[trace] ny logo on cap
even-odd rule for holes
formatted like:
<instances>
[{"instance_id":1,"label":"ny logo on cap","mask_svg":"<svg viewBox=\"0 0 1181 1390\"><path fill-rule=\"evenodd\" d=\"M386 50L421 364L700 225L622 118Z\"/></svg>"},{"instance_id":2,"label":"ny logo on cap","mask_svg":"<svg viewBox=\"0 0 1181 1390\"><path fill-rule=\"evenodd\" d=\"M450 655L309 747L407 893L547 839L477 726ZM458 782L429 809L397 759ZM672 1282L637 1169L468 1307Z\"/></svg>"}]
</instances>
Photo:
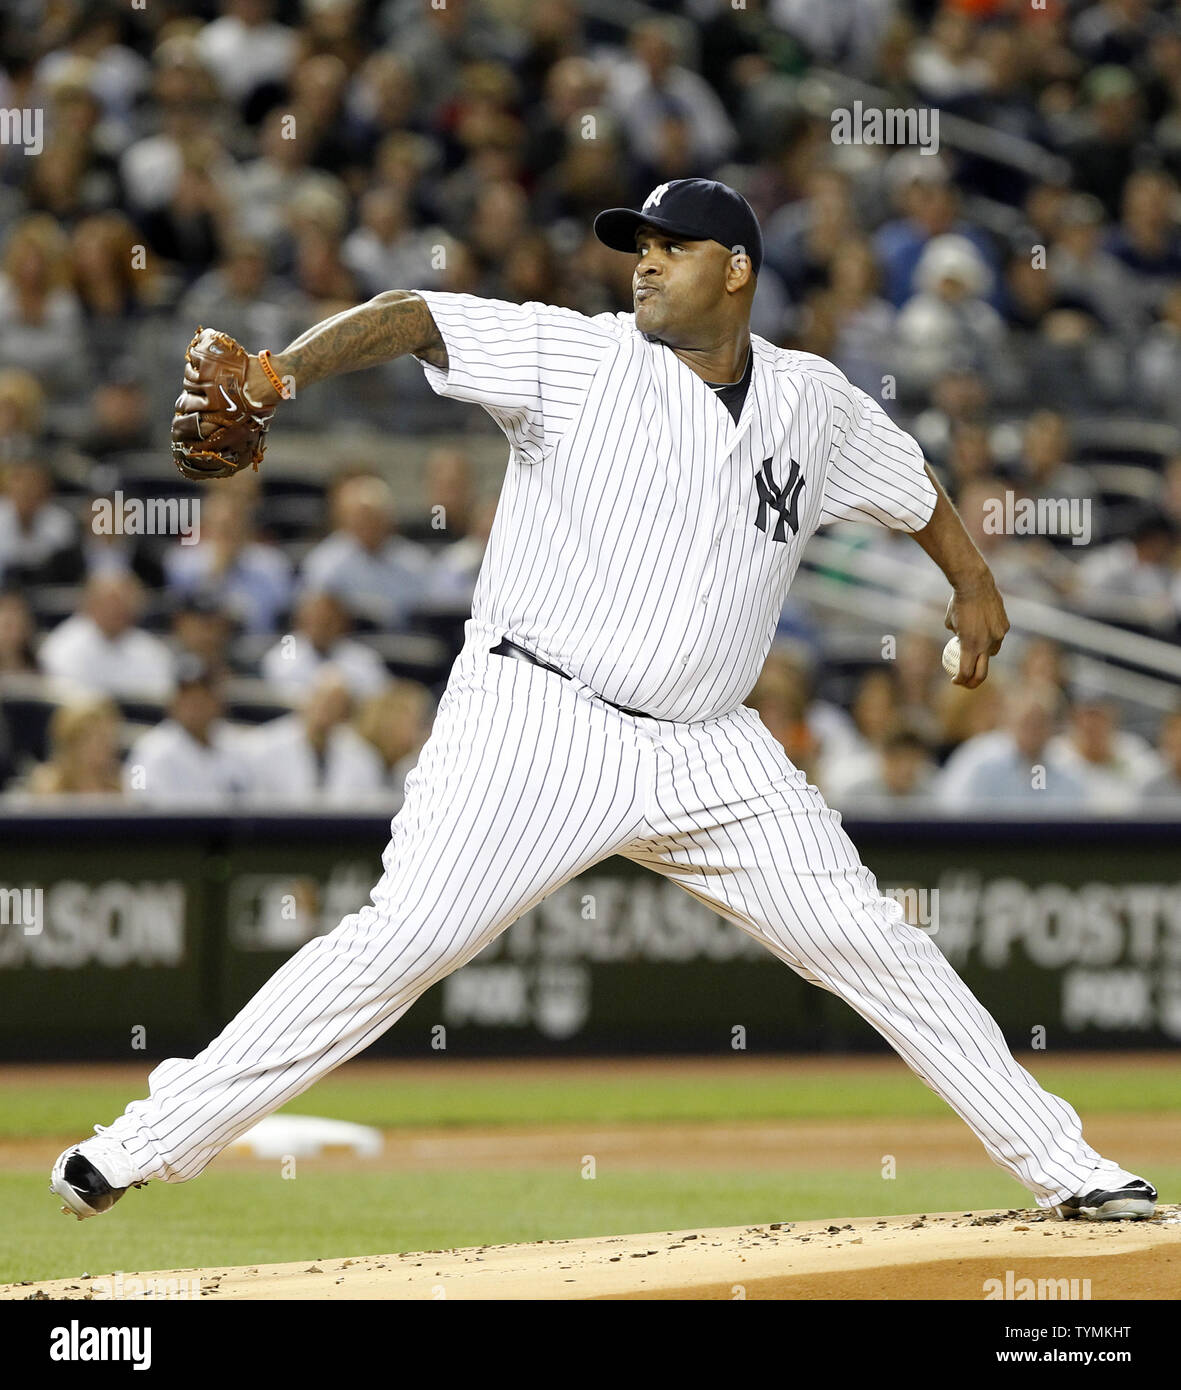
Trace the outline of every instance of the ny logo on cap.
<instances>
[{"instance_id":1,"label":"ny logo on cap","mask_svg":"<svg viewBox=\"0 0 1181 1390\"><path fill-rule=\"evenodd\" d=\"M646 211L653 207L659 206L664 196L669 190L669 183L663 183L652 191L643 205L642 210Z\"/></svg>"}]
</instances>

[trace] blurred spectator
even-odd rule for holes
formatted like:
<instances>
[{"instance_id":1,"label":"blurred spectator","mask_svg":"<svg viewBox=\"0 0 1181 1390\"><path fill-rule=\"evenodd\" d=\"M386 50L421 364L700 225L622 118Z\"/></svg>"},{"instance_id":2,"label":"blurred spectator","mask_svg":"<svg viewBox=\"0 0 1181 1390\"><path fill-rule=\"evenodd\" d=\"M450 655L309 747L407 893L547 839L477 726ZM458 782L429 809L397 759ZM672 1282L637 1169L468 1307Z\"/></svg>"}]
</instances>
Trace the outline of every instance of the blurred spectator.
<instances>
[{"instance_id":1,"label":"blurred spectator","mask_svg":"<svg viewBox=\"0 0 1181 1390\"><path fill-rule=\"evenodd\" d=\"M302 311L309 321L315 322L351 307L363 298L358 281L342 260L340 242L337 233L324 227L309 224L300 229L295 238L295 260L293 268L293 278L304 299Z\"/></svg>"},{"instance_id":2,"label":"blurred spectator","mask_svg":"<svg viewBox=\"0 0 1181 1390\"><path fill-rule=\"evenodd\" d=\"M132 143L120 157L120 176L130 214L134 221L167 205L174 198L190 164L190 148L210 138L211 117L216 108L216 85L192 36L179 31L160 41L153 54L152 101L150 112L155 130ZM214 150L213 178L226 191L237 185L235 164L227 151Z\"/></svg>"},{"instance_id":3,"label":"blurred spectator","mask_svg":"<svg viewBox=\"0 0 1181 1390\"><path fill-rule=\"evenodd\" d=\"M1181 424L1181 397L1177 390L1177 383L1181 378L1181 281L1165 291L1160 304L1158 320L1147 333L1135 351L1133 376L1140 399L1153 413L1168 418L1176 424Z\"/></svg>"},{"instance_id":4,"label":"blurred spectator","mask_svg":"<svg viewBox=\"0 0 1181 1390\"><path fill-rule=\"evenodd\" d=\"M382 692L369 698L358 710L354 723L357 730L379 754L383 769L383 783L386 788L401 793L407 775L415 765L422 747L429 735L434 709L434 703L427 688L411 680L399 679L388 684Z\"/></svg>"},{"instance_id":5,"label":"blurred spectator","mask_svg":"<svg viewBox=\"0 0 1181 1390\"><path fill-rule=\"evenodd\" d=\"M683 122L684 168L672 173L671 177L685 177L691 168L697 176L706 176L734 150L735 130L718 96L699 74L684 65L681 25L662 17L642 20L629 33L630 56L615 65L609 75L608 100L627 133L629 143L637 158L653 172L660 169L667 154L663 143L670 122Z\"/></svg>"},{"instance_id":6,"label":"blurred spectator","mask_svg":"<svg viewBox=\"0 0 1181 1390\"><path fill-rule=\"evenodd\" d=\"M298 298L290 286L270 275L266 245L261 240L239 237L229 244L219 262L196 281L181 300L177 315L195 324L213 325L254 350L263 346L284 343L293 335Z\"/></svg>"},{"instance_id":7,"label":"blurred spectator","mask_svg":"<svg viewBox=\"0 0 1181 1390\"><path fill-rule=\"evenodd\" d=\"M387 627L403 627L418 599L429 565L422 549L395 533L395 500L389 485L375 476L355 476L338 485L333 501L334 531L306 556L302 569L304 588L335 593L355 614Z\"/></svg>"},{"instance_id":8,"label":"blurred spectator","mask_svg":"<svg viewBox=\"0 0 1181 1390\"><path fill-rule=\"evenodd\" d=\"M605 74L584 56L569 56L554 63L547 73L541 102L526 132L524 162L534 177L541 177L581 144L591 143L582 139L582 119L593 114L597 128L604 115L602 111L605 89Z\"/></svg>"},{"instance_id":9,"label":"blurred spectator","mask_svg":"<svg viewBox=\"0 0 1181 1390\"><path fill-rule=\"evenodd\" d=\"M277 108L269 113L261 127L258 156L245 164L238 179L240 206L235 229L239 236L261 243L272 254L289 250L284 241L290 234L291 214L310 198L326 199L334 207L344 195L341 183L329 174L309 167L311 152L308 142L297 139L291 127L289 114Z\"/></svg>"},{"instance_id":10,"label":"blurred spectator","mask_svg":"<svg viewBox=\"0 0 1181 1390\"><path fill-rule=\"evenodd\" d=\"M971 241L990 273L994 268L990 243L980 229L962 218L958 192L941 157L906 152L893 156L886 171L895 204L901 215L882 224L874 235L874 246L882 271L885 297L899 308L917 291L915 275L925 248L931 240L953 233Z\"/></svg>"},{"instance_id":11,"label":"blurred spectator","mask_svg":"<svg viewBox=\"0 0 1181 1390\"><path fill-rule=\"evenodd\" d=\"M263 87L280 88L285 82L296 58L297 40L294 32L274 19L275 4L270 0L221 0L221 16L202 27L197 40L200 52L210 72L214 74L222 93L245 111L250 97Z\"/></svg>"},{"instance_id":12,"label":"blurred spectator","mask_svg":"<svg viewBox=\"0 0 1181 1390\"><path fill-rule=\"evenodd\" d=\"M151 412L152 402L136 367L130 361L115 365L108 381L94 390L87 411L87 425L78 442L90 458L117 463L124 462L123 455L149 450L153 436Z\"/></svg>"},{"instance_id":13,"label":"blurred spectator","mask_svg":"<svg viewBox=\"0 0 1181 1390\"><path fill-rule=\"evenodd\" d=\"M1136 150L1144 136L1140 90L1135 76L1126 68L1111 64L1098 67L1088 74L1085 84L1087 105L1084 127L1069 152L1075 182L1080 191L1097 196L1111 217L1118 215L1124 184L1135 163Z\"/></svg>"},{"instance_id":14,"label":"blurred spectator","mask_svg":"<svg viewBox=\"0 0 1181 1390\"><path fill-rule=\"evenodd\" d=\"M928 749L939 742L940 734L937 713L938 700L949 679L941 666L942 645L924 633L906 632L899 635L895 660L899 715L902 727L923 739Z\"/></svg>"},{"instance_id":15,"label":"blurred spectator","mask_svg":"<svg viewBox=\"0 0 1181 1390\"><path fill-rule=\"evenodd\" d=\"M101 107L91 87L94 66L82 58L63 63L54 78L46 84L49 102L46 145L37 158L28 182L28 205L30 210L50 213L64 224L116 202L119 195L116 165L109 148L110 141L100 129Z\"/></svg>"},{"instance_id":16,"label":"blurred spectator","mask_svg":"<svg viewBox=\"0 0 1181 1390\"><path fill-rule=\"evenodd\" d=\"M993 661L985 685L972 691L947 681L937 701L937 712L941 748L953 757L960 745L1002 729L1006 712L1005 708L1012 682L1007 680L1002 667Z\"/></svg>"},{"instance_id":17,"label":"blurred spectator","mask_svg":"<svg viewBox=\"0 0 1181 1390\"><path fill-rule=\"evenodd\" d=\"M924 248L915 273L916 294L901 308L896 327L900 383L916 394L928 390L952 360L999 382L1005 335L1004 321L985 299L992 282L988 266L968 239L950 234L932 239Z\"/></svg>"},{"instance_id":18,"label":"blurred spectator","mask_svg":"<svg viewBox=\"0 0 1181 1390\"><path fill-rule=\"evenodd\" d=\"M173 660L165 644L136 625L144 607L144 593L139 581L128 573L98 573L87 581L81 610L63 621L47 635L37 654L44 673L69 688L98 692L125 698L159 698L168 691L173 675Z\"/></svg>"},{"instance_id":19,"label":"blurred spectator","mask_svg":"<svg viewBox=\"0 0 1181 1390\"><path fill-rule=\"evenodd\" d=\"M437 551L432 560L425 592L425 606L452 612L470 612L475 588L497 509L497 499L488 498L476 506L470 530L460 540Z\"/></svg>"},{"instance_id":20,"label":"blurred spectator","mask_svg":"<svg viewBox=\"0 0 1181 1390\"><path fill-rule=\"evenodd\" d=\"M1181 277L1181 231L1177 227L1178 190L1174 179L1163 170L1143 169L1130 174L1123 191L1120 223L1110 236L1108 248L1113 256L1136 274L1132 284L1138 288L1146 309L1154 307L1167 284Z\"/></svg>"},{"instance_id":21,"label":"blurred spectator","mask_svg":"<svg viewBox=\"0 0 1181 1390\"><path fill-rule=\"evenodd\" d=\"M915 42L909 68L917 91L924 101L935 106L953 108L965 99L982 93L990 80L989 68L978 52L979 35L975 20L964 8L945 6L935 14L928 39Z\"/></svg>"},{"instance_id":22,"label":"blurred spectator","mask_svg":"<svg viewBox=\"0 0 1181 1390\"><path fill-rule=\"evenodd\" d=\"M861 236L848 177L837 169L822 166L809 174L804 191L805 196L787 204L768 220L764 235L765 263L778 271L792 294L799 298L811 288L831 285L837 256L846 244L859 241ZM876 288L877 270L870 274L863 265L858 271L862 280L869 278ZM844 283L846 289L853 278L846 267Z\"/></svg>"},{"instance_id":23,"label":"blurred spectator","mask_svg":"<svg viewBox=\"0 0 1181 1390\"><path fill-rule=\"evenodd\" d=\"M37 78L51 90L57 90L76 73L84 75L85 86L101 106L107 138L117 144L130 128L134 108L147 86L148 66L143 57L122 41L123 19L116 9L88 5L74 7L74 12L69 16L62 46L47 53L36 66Z\"/></svg>"},{"instance_id":24,"label":"blurred spectator","mask_svg":"<svg viewBox=\"0 0 1181 1390\"><path fill-rule=\"evenodd\" d=\"M846 798L851 787L878 776L881 770L881 752L889 735L897 731L902 722L901 697L897 673L893 668L877 668L865 673L858 682L850 710L856 732L856 740L836 748L829 746L823 749L817 771L822 791L839 803Z\"/></svg>"},{"instance_id":25,"label":"blurred spectator","mask_svg":"<svg viewBox=\"0 0 1181 1390\"><path fill-rule=\"evenodd\" d=\"M988 384L982 374L951 363L938 377L932 387L929 407L918 414L913 421L913 431L928 457L938 460L946 458L955 429L962 424L987 424L992 395Z\"/></svg>"},{"instance_id":26,"label":"blurred spectator","mask_svg":"<svg viewBox=\"0 0 1181 1390\"><path fill-rule=\"evenodd\" d=\"M54 712L49 723L50 758L33 768L23 789L33 796L118 794L121 789L119 754L120 713L111 699L94 698L60 705Z\"/></svg>"},{"instance_id":27,"label":"blurred spectator","mask_svg":"<svg viewBox=\"0 0 1181 1390\"><path fill-rule=\"evenodd\" d=\"M886 33L888 24L897 7L897 0L844 0L839 4L819 6L811 0L767 0L771 19L798 39L821 61L859 73L865 73L870 69Z\"/></svg>"},{"instance_id":28,"label":"blurred spectator","mask_svg":"<svg viewBox=\"0 0 1181 1390\"><path fill-rule=\"evenodd\" d=\"M252 506L246 505L238 490L216 490L201 498L200 539L196 544L176 543L164 558L168 589L179 598L199 593L213 598L248 634L274 631L290 606L293 590L291 568L281 551L256 539Z\"/></svg>"},{"instance_id":29,"label":"blurred spectator","mask_svg":"<svg viewBox=\"0 0 1181 1390\"><path fill-rule=\"evenodd\" d=\"M1080 688L1073 695L1067 728L1050 740L1047 752L1083 786L1088 809L1115 815L1135 805L1145 784L1161 773L1161 762L1146 740L1135 734L1118 728L1116 707L1113 701L1096 691Z\"/></svg>"},{"instance_id":30,"label":"blurred spectator","mask_svg":"<svg viewBox=\"0 0 1181 1390\"><path fill-rule=\"evenodd\" d=\"M1064 697L1068 682L1068 677L1063 650L1057 643L1047 638L1033 638L1026 641L1020 652L1018 678L1023 684L1048 686Z\"/></svg>"},{"instance_id":31,"label":"blurred spectator","mask_svg":"<svg viewBox=\"0 0 1181 1390\"><path fill-rule=\"evenodd\" d=\"M861 777L852 779L842 792L843 802L851 806L863 801L919 798L928 794L934 785L936 769L924 739L913 730L900 726L886 733L876 754L876 767Z\"/></svg>"},{"instance_id":32,"label":"blurred spectator","mask_svg":"<svg viewBox=\"0 0 1181 1390\"><path fill-rule=\"evenodd\" d=\"M1163 801L1181 802L1181 711L1173 711L1162 721L1158 741L1158 750L1163 769L1156 775L1148 778L1141 790L1143 809L1151 811L1156 809L1156 803Z\"/></svg>"},{"instance_id":33,"label":"blurred spectator","mask_svg":"<svg viewBox=\"0 0 1181 1390\"><path fill-rule=\"evenodd\" d=\"M177 662L186 657L195 657L211 672L214 679L220 681L230 674L229 646L234 630L233 622L212 597L199 593L193 593L182 598L172 614L170 644Z\"/></svg>"},{"instance_id":34,"label":"blurred spectator","mask_svg":"<svg viewBox=\"0 0 1181 1390\"><path fill-rule=\"evenodd\" d=\"M1166 516L1154 511L1141 514L1129 538L1109 542L1086 556L1077 567L1077 603L1087 613L1111 621L1171 632L1181 615L1175 592L1174 559L1178 532Z\"/></svg>"},{"instance_id":35,"label":"blurred spectator","mask_svg":"<svg viewBox=\"0 0 1181 1390\"><path fill-rule=\"evenodd\" d=\"M45 410L45 394L34 374L19 368L0 369L0 465L4 460L24 458L34 453L42 434Z\"/></svg>"},{"instance_id":36,"label":"blurred spectator","mask_svg":"<svg viewBox=\"0 0 1181 1390\"><path fill-rule=\"evenodd\" d=\"M129 751L123 767L123 787L128 796L155 805L191 811L213 811L232 805L250 792L250 780L244 766L244 741L247 734L225 723L220 686L215 672L191 656L177 663L175 686L168 708L168 717L138 738Z\"/></svg>"},{"instance_id":37,"label":"blurred spectator","mask_svg":"<svg viewBox=\"0 0 1181 1390\"><path fill-rule=\"evenodd\" d=\"M349 77L348 69L341 57L328 53L314 53L301 58L294 68L288 87L287 99L281 104L291 112L292 126L297 138L310 146L310 163L348 179L354 159L354 145L350 128L344 121L344 96Z\"/></svg>"},{"instance_id":38,"label":"blurred spectator","mask_svg":"<svg viewBox=\"0 0 1181 1390\"><path fill-rule=\"evenodd\" d=\"M428 120L438 118L455 96L461 72L468 61L509 58L514 46L514 37L487 5L472 4L470 0L449 0L444 6L423 6L416 0L382 0L378 21L380 31L388 38L389 46L411 67L418 90L423 94Z\"/></svg>"},{"instance_id":39,"label":"blurred spectator","mask_svg":"<svg viewBox=\"0 0 1181 1390\"><path fill-rule=\"evenodd\" d=\"M1074 20L1071 35L1074 42L1089 61L1096 64L1133 63L1142 55L1150 35L1159 28L1158 17L1151 12L1150 0L1098 0L1083 8Z\"/></svg>"},{"instance_id":40,"label":"blurred spectator","mask_svg":"<svg viewBox=\"0 0 1181 1390\"><path fill-rule=\"evenodd\" d=\"M463 449L441 445L428 453L424 464L422 494L425 512L404 527L406 538L437 551L464 539L472 523L474 504L473 474L470 457Z\"/></svg>"},{"instance_id":41,"label":"blurred spectator","mask_svg":"<svg viewBox=\"0 0 1181 1390\"><path fill-rule=\"evenodd\" d=\"M281 638L262 658L261 673L268 684L285 697L296 698L306 693L323 670L330 667L344 680L353 698L360 699L379 693L391 679L385 664L373 649L347 636L351 617L341 600L333 594L311 590L302 595L296 607L293 632Z\"/></svg>"},{"instance_id":42,"label":"blurred spectator","mask_svg":"<svg viewBox=\"0 0 1181 1390\"><path fill-rule=\"evenodd\" d=\"M4 582L28 584L67 582L77 577L76 555L79 530L71 513L53 499L53 479L48 469L40 462L30 459L9 464L4 471L4 489L0 501L0 577Z\"/></svg>"},{"instance_id":43,"label":"blurred spectator","mask_svg":"<svg viewBox=\"0 0 1181 1390\"><path fill-rule=\"evenodd\" d=\"M72 271L68 241L55 220L46 214L34 214L20 220L9 232L0 261L0 366L14 366L32 372L49 395L61 399L80 389L87 366L76 350L82 331L81 307L71 285Z\"/></svg>"},{"instance_id":44,"label":"blurred spectator","mask_svg":"<svg viewBox=\"0 0 1181 1390\"><path fill-rule=\"evenodd\" d=\"M211 133L199 133L178 144L179 167L171 195L142 210L139 219L149 249L170 264L185 283L190 283L211 267L233 234L238 205L235 195L236 167L227 163L228 153Z\"/></svg>"},{"instance_id":45,"label":"blurred spectator","mask_svg":"<svg viewBox=\"0 0 1181 1390\"><path fill-rule=\"evenodd\" d=\"M883 377L891 366L897 319L893 307L878 294L878 271L869 243L863 240L849 240L841 243L829 263L830 289L830 311L833 315L835 332L832 359L854 385L876 396L881 393Z\"/></svg>"},{"instance_id":46,"label":"blurred spectator","mask_svg":"<svg viewBox=\"0 0 1181 1390\"><path fill-rule=\"evenodd\" d=\"M433 287L438 281L433 252L443 237L440 228L415 229L406 195L391 186L378 186L366 192L360 202L360 224L345 240L342 253L344 264L355 274L364 296L372 296L397 286Z\"/></svg>"},{"instance_id":47,"label":"blurred spectator","mask_svg":"<svg viewBox=\"0 0 1181 1390\"><path fill-rule=\"evenodd\" d=\"M140 235L125 215L112 209L83 219L74 229L72 240L73 285L84 317L90 370L101 378L107 376L112 365L127 367L129 357L135 357L137 322L145 312L160 306L166 290L155 258L137 255L135 247L142 245Z\"/></svg>"},{"instance_id":48,"label":"blurred spectator","mask_svg":"<svg viewBox=\"0 0 1181 1390\"><path fill-rule=\"evenodd\" d=\"M355 74L347 96L349 119L354 129L357 142L373 160L383 138L392 132L401 134L418 123L416 113L420 100L411 68L399 55L388 50L380 50L368 56ZM408 195L412 194L414 179L400 189Z\"/></svg>"},{"instance_id":49,"label":"blurred spectator","mask_svg":"<svg viewBox=\"0 0 1181 1390\"><path fill-rule=\"evenodd\" d=\"M794 767L804 773L810 783L816 783L821 743L807 722L808 694L807 683L802 673L791 665L769 659L745 702L757 712L764 725L784 750Z\"/></svg>"},{"instance_id":50,"label":"blurred spectator","mask_svg":"<svg viewBox=\"0 0 1181 1390\"><path fill-rule=\"evenodd\" d=\"M35 624L26 599L20 592L13 590L0 590L0 676L34 673L37 669L33 642L35 631Z\"/></svg>"},{"instance_id":51,"label":"blurred spectator","mask_svg":"<svg viewBox=\"0 0 1181 1390\"><path fill-rule=\"evenodd\" d=\"M1094 483L1086 471L1071 462L1071 440L1068 422L1059 412L1038 409L1027 418L1023 430L1020 462L1025 494L1033 498L1092 498ZM1092 500L1092 537L1098 530L1094 516L1096 505Z\"/></svg>"},{"instance_id":52,"label":"blurred spectator","mask_svg":"<svg viewBox=\"0 0 1181 1390\"><path fill-rule=\"evenodd\" d=\"M351 805L382 789L384 768L377 751L348 722L352 709L352 694L344 675L327 666L318 671L304 693L301 710L268 722L249 733L247 756L253 772L252 798L282 806Z\"/></svg>"},{"instance_id":53,"label":"blurred spectator","mask_svg":"<svg viewBox=\"0 0 1181 1390\"><path fill-rule=\"evenodd\" d=\"M939 779L937 795L941 804L951 810L996 810L1004 807L1077 811L1085 798L1085 785L1056 753L1052 741L1058 703L1055 691L1040 686L1022 686L1008 700L1005 729L983 734L963 744L949 759Z\"/></svg>"},{"instance_id":54,"label":"blurred spectator","mask_svg":"<svg viewBox=\"0 0 1181 1390\"><path fill-rule=\"evenodd\" d=\"M1057 235L1048 257L1049 278L1059 303L1067 301L1086 308L1111 332L1130 334L1145 320L1146 312L1135 278L1118 258L1103 247L1105 212L1099 200L1091 195L1079 194L1068 198L1060 211L1057 223Z\"/></svg>"},{"instance_id":55,"label":"blurred spectator","mask_svg":"<svg viewBox=\"0 0 1181 1390\"><path fill-rule=\"evenodd\" d=\"M982 421L957 421L952 425L946 463L949 490L954 498L964 488L977 480L990 478L995 474L996 462L993 451L991 431Z\"/></svg>"}]
</instances>

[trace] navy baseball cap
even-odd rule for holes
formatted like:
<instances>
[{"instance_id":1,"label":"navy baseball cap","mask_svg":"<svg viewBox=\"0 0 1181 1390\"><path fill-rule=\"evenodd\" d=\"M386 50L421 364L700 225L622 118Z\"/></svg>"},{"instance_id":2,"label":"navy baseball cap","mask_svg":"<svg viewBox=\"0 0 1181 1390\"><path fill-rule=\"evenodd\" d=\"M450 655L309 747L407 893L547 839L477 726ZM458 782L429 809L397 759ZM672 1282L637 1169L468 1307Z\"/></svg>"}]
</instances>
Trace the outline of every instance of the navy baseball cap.
<instances>
[{"instance_id":1,"label":"navy baseball cap","mask_svg":"<svg viewBox=\"0 0 1181 1390\"><path fill-rule=\"evenodd\" d=\"M636 249L636 231L644 223L665 232L692 240L714 240L732 251L741 247L750 258L754 274L758 276L763 258L763 239L755 213L744 197L731 187L713 180L693 178L676 180L660 185L650 193L640 210L616 208L603 211L595 219L594 232L602 243L615 250L634 253Z\"/></svg>"}]
</instances>

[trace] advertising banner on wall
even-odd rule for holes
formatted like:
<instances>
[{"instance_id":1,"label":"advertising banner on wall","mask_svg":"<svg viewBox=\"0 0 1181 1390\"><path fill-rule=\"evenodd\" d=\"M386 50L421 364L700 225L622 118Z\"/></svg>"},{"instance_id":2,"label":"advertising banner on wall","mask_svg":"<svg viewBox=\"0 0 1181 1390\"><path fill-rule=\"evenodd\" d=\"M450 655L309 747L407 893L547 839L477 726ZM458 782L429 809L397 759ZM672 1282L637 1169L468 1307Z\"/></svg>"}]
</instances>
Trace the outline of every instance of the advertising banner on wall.
<instances>
[{"instance_id":1,"label":"advertising banner on wall","mask_svg":"<svg viewBox=\"0 0 1181 1390\"><path fill-rule=\"evenodd\" d=\"M386 821L350 817L23 819L0 843L0 1047L7 1058L53 1055L124 1056L136 1046L151 1056L199 1048L291 953L366 904L389 830ZM1181 878L1174 823L871 822L848 825L878 883L912 925L931 936L993 1013L1014 1047L1164 1045L1181 1040ZM470 1054L542 1051L677 1051L839 1049L871 1045L876 1035L843 1002L800 979L753 938L659 875L617 857L597 865L515 922L460 971L437 983L375 1047L378 1053L414 1055L441 1045Z\"/></svg>"}]
</instances>

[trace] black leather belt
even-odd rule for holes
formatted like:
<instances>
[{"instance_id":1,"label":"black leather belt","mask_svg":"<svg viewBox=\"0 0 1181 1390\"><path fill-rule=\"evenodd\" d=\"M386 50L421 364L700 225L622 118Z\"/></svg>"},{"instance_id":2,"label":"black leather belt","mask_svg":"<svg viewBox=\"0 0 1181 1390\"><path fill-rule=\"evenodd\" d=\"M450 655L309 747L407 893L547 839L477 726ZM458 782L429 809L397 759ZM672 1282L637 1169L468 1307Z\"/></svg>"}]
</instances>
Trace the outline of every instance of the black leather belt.
<instances>
[{"instance_id":1,"label":"black leather belt","mask_svg":"<svg viewBox=\"0 0 1181 1390\"><path fill-rule=\"evenodd\" d=\"M532 664L554 673L565 679L571 679L568 674L559 668L542 660L530 652L507 639L503 639L498 645L490 650L490 654L505 656ZM622 706L597 695L603 702L620 711L636 717L647 718L653 717L642 711Z\"/></svg>"}]
</instances>

